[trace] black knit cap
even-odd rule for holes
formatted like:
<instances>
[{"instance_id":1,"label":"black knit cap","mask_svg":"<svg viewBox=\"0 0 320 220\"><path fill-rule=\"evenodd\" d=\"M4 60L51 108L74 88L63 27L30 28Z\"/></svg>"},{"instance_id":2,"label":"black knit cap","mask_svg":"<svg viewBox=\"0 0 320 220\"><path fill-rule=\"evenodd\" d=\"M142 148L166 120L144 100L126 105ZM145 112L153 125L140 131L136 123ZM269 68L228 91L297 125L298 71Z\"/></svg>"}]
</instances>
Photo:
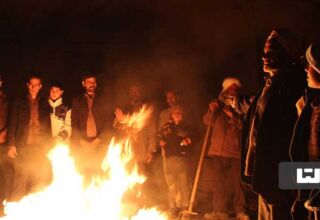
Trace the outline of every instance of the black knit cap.
<instances>
[{"instance_id":1,"label":"black knit cap","mask_svg":"<svg viewBox=\"0 0 320 220\"><path fill-rule=\"evenodd\" d=\"M54 87L61 88L59 89L64 90L64 86L62 82L58 80L51 80L49 84L50 89L51 88Z\"/></svg>"}]
</instances>

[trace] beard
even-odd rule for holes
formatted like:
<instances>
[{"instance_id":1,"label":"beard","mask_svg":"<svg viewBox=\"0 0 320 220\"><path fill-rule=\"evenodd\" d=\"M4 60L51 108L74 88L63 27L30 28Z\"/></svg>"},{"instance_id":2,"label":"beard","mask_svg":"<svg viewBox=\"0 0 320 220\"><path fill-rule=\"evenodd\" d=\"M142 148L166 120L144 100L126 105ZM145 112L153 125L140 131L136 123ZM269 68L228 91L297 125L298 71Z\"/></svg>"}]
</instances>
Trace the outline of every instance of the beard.
<instances>
[{"instance_id":1,"label":"beard","mask_svg":"<svg viewBox=\"0 0 320 220\"><path fill-rule=\"evenodd\" d=\"M91 86L87 88L87 91L90 92L95 92L96 88L95 86Z\"/></svg>"},{"instance_id":2,"label":"beard","mask_svg":"<svg viewBox=\"0 0 320 220\"><path fill-rule=\"evenodd\" d=\"M263 64L263 68L264 72L265 72L267 73L276 71L280 69L280 65L279 65L276 63L269 63L267 64Z\"/></svg>"}]
</instances>

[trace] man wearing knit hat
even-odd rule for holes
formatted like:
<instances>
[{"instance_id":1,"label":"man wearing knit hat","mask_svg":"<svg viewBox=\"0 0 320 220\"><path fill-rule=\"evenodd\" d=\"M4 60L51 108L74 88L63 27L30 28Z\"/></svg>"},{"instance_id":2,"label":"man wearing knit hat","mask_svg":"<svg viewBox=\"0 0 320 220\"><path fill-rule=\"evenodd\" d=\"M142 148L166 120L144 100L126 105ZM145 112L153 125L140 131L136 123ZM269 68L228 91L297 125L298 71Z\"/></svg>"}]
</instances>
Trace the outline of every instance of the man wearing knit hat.
<instances>
[{"instance_id":1,"label":"man wearing knit hat","mask_svg":"<svg viewBox=\"0 0 320 220\"><path fill-rule=\"evenodd\" d=\"M294 105L304 92L306 85L306 78L300 60L303 54L303 44L301 38L294 33L286 29L277 29L272 31L265 44L262 58L263 62L263 69L267 75L265 85L255 97L246 115L243 125L241 171L243 181L250 185L259 196L259 207L258 220L292 220L290 212L294 197L290 191L280 190L278 184L278 166L280 161L289 161L289 149L294 123L297 117L297 112Z\"/></svg>"},{"instance_id":2,"label":"man wearing knit hat","mask_svg":"<svg viewBox=\"0 0 320 220\"><path fill-rule=\"evenodd\" d=\"M304 96L300 98L297 104L297 108L299 116L294 131L290 148L290 156L293 161L303 161L320 162L320 136L319 132L320 120L320 43L316 44L312 44L308 49L306 53L306 57L308 64L305 70L307 73L308 88L307 88ZM320 206L320 202L319 189L311 191L305 190L300 190L297 198L292 208L293 214L305 207L311 212L313 212L318 218L314 216L316 220L320 217L318 213ZM305 211L305 216L293 219L299 220L300 219L308 219L309 214Z\"/></svg>"},{"instance_id":3,"label":"man wearing knit hat","mask_svg":"<svg viewBox=\"0 0 320 220\"><path fill-rule=\"evenodd\" d=\"M217 220L225 220L229 219L229 214L236 213L239 220L249 220L249 216L245 212L245 203L244 194L241 187L240 178L240 145L241 123L240 115L233 111L232 102L238 95L238 91L241 86L239 79L230 77L223 80L222 87L218 100L215 100L210 103L208 112L203 117L203 121L205 125L208 125L210 120L210 115L213 114L214 120L212 126L207 154L206 164L208 164L208 168L212 174L211 188L213 197L212 204L212 212L204 215L204 219ZM233 201L230 208L229 201Z\"/></svg>"}]
</instances>

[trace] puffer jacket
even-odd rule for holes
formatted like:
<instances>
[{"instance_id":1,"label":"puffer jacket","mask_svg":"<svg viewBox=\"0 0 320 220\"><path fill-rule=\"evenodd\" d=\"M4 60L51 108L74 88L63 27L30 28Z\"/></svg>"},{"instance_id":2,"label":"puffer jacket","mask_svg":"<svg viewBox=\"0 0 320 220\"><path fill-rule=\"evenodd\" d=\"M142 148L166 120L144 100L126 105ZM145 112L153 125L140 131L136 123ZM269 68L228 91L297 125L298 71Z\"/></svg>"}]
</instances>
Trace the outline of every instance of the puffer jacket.
<instances>
[{"instance_id":1,"label":"puffer jacket","mask_svg":"<svg viewBox=\"0 0 320 220\"><path fill-rule=\"evenodd\" d=\"M55 101L53 101L49 99L48 102L51 108L50 111L51 126L52 136L55 137L59 137L63 139L64 140L70 137L71 135L71 110L68 106L64 104L62 98L60 98Z\"/></svg>"}]
</instances>

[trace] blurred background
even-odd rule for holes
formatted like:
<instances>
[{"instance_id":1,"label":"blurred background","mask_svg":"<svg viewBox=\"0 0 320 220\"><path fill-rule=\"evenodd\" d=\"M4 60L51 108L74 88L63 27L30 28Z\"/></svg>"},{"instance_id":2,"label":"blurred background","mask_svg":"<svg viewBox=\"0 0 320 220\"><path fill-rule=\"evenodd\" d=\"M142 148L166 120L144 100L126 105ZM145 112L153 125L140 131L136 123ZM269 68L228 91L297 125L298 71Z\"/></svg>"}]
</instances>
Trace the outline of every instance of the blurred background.
<instances>
[{"instance_id":1,"label":"blurred background","mask_svg":"<svg viewBox=\"0 0 320 220\"><path fill-rule=\"evenodd\" d=\"M66 86L65 93L67 101L81 90L80 75L83 70L93 71L99 75L99 87L118 101L125 93L127 84L133 81L143 82L146 98L159 102L160 106L164 104L164 90L169 87L177 88L190 105L206 109L207 102L218 94L223 78L227 76L239 77L244 85L242 93L255 92L262 83L261 56L264 42L273 28L280 27L290 28L306 37L308 43L320 39L320 1L310 0L204 0L198 1L184 0L55 0L1 0L0 9L0 71L5 77L7 91L13 95L21 94L25 88L25 77L29 72L40 72L45 78L44 96L47 94L47 81L53 78L62 80Z\"/></svg>"}]
</instances>

